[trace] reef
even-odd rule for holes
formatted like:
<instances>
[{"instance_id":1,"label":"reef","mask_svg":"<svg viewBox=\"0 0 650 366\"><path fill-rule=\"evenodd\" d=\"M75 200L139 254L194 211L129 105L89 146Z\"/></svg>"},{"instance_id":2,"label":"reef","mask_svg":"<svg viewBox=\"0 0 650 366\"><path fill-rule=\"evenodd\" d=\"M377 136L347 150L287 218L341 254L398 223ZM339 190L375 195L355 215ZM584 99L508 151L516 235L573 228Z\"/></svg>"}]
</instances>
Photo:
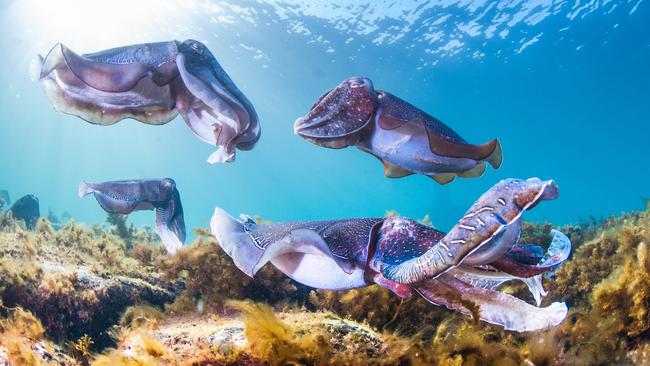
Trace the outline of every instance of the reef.
<instances>
[{"instance_id":1,"label":"reef","mask_svg":"<svg viewBox=\"0 0 650 366\"><path fill-rule=\"evenodd\" d=\"M111 345L113 341L109 333L110 328L117 323L127 307L145 302L159 306L172 302L182 290L182 281L162 281L161 276L151 262L147 262L147 251L162 253L156 246L149 244L140 244L127 252L124 240L98 225L89 227L72 222L63 225L59 230L55 230L46 218L38 218L33 230L27 230L24 221L13 219L12 213L0 213L0 296L3 306L10 308L19 307L34 314L43 325L45 337L61 342L78 339L85 334L91 335L98 346ZM140 234L141 238L148 239L148 235Z\"/></svg>"},{"instance_id":2,"label":"reef","mask_svg":"<svg viewBox=\"0 0 650 366\"><path fill-rule=\"evenodd\" d=\"M174 257L167 254L153 231L129 226L124 217L111 217L108 224L87 226L71 221L55 229L47 219L39 218L32 230L21 220L15 220L10 211L0 212L0 365L324 365L598 365L621 364L648 365L650 359L650 209L601 220L592 220L559 228L571 238L575 250L572 257L543 282L549 293L543 302L566 301L570 308L569 317L559 326L546 331L530 333L511 332L435 306L416 296L403 300L378 286L346 291L313 290L294 282L270 266L264 267L253 279L240 272L205 229L197 229L195 242L180 249ZM541 245L550 242L552 223L525 224L522 241ZM502 290L532 301L522 284L504 284Z\"/></svg>"}]
</instances>

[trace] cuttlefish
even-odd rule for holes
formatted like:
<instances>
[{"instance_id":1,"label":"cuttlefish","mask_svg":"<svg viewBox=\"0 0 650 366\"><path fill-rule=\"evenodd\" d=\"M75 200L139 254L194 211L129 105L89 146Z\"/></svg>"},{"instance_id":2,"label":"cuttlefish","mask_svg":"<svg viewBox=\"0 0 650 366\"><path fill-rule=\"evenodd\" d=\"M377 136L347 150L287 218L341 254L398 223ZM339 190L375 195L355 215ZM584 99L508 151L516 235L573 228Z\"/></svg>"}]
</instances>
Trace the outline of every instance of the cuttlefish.
<instances>
[{"instance_id":1,"label":"cuttlefish","mask_svg":"<svg viewBox=\"0 0 650 366\"><path fill-rule=\"evenodd\" d=\"M77 116L93 124L110 125L127 118L153 125L162 125L172 120L180 113L190 130L203 141L218 148L208 159L209 163L232 162L235 157L235 149L251 150L260 137L260 125L253 105L234 83L205 45L195 40L182 41L140 44L110 49L94 53L78 55L62 44L55 45L45 58L39 56L31 71L43 83L46 94L57 111Z\"/></svg>"},{"instance_id":2,"label":"cuttlefish","mask_svg":"<svg viewBox=\"0 0 650 366\"><path fill-rule=\"evenodd\" d=\"M245 215L239 221L217 207L211 221L211 230L220 245L240 270L252 277L268 262L296 281L315 288L333 290L344 290L377 284L406 299L416 293L430 302L464 314L477 316L482 320L514 331L534 331L558 325L567 316L567 306L557 301L545 307L539 307L546 293L542 286L542 275L557 268L569 255L572 245L565 235L556 230L546 253L537 245L520 243L522 212L536 206L540 201L556 199L559 187L552 181L531 180L509 179L499 182L479 198L451 230L446 234L407 218L358 218L337 220L258 224ZM497 290L499 284L517 279L527 285L536 302L536 306Z\"/></svg>"},{"instance_id":3,"label":"cuttlefish","mask_svg":"<svg viewBox=\"0 0 650 366\"><path fill-rule=\"evenodd\" d=\"M486 143L478 145L469 144L457 133L439 120L405 101L385 91L375 90L371 79L360 77L352 77L343 81L339 85L320 96L307 115L296 120L294 127L295 133L316 145L337 149L353 146L378 158L384 164L384 176L392 178L398 178L414 174L420 174L429 176L441 184L449 183L457 176L466 178L481 176L485 170L486 162L496 169L502 164L502 150L498 139L494 139Z\"/></svg>"},{"instance_id":4,"label":"cuttlefish","mask_svg":"<svg viewBox=\"0 0 650 366\"><path fill-rule=\"evenodd\" d=\"M78 193L80 198L92 193L102 208L108 213L128 214L134 211L147 210L155 210L155 230L168 252L173 254L183 245L186 235L181 199L174 180L170 178L163 179L114 181L99 183L80 182Z\"/></svg>"}]
</instances>

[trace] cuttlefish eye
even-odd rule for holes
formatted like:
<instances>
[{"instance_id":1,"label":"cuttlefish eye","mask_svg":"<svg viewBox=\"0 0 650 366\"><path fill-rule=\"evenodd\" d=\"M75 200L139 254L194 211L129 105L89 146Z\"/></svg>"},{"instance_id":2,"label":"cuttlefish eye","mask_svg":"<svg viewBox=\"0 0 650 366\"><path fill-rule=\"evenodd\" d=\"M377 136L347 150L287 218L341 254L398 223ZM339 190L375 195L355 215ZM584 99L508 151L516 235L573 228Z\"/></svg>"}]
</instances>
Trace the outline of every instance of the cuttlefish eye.
<instances>
[{"instance_id":1,"label":"cuttlefish eye","mask_svg":"<svg viewBox=\"0 0 650 366\"><path fill-rule=\"evenodd\" d=\"M172 195L175 188L175 182L173 179L169 178L165 178L161 180L160 185L160 199L163 200L168 200Z\"/></svg>"},{"instance_id":2,"label":"cuttlefish eye","mask_svg":"<svg viewBox=\"0 0 650 366\"><path fill-rule=\"evenodd\" d=\"M372 83L369 79L361 77L352 77L347 80L348 85L352 88L354 89L362 87L372 87Z\"/></svg>"}]
</instances>

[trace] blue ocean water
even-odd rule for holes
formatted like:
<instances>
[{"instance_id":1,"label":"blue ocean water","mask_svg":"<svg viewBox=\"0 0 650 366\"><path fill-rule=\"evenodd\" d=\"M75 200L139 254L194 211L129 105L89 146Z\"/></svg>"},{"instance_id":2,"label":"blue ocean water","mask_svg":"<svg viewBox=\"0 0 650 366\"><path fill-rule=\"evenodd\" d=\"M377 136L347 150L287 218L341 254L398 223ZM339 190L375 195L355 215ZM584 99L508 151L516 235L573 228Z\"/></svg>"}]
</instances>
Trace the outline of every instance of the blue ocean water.
<instances>
[{"instance_id":1,"label":"blue ocean water","mask_svg":"<svg viewBox=\"0 0 650 366\"><path fill-rule=\"evenodd\" d=\"M0 62L0 189L8 189L13 199L31 192L40 198L42 212L69 213L75 220L88 223L103 222L105 215L94 200L77 198L79 180L99 181L137 178L174 177L182 196L188 228L207 226L215 205L234 213L257 214L274 221L371 216L382 216L388 208L415 219L429 214L434 226L446 231L484 190L506 177L555 179L560 187L560 199L541 205L527 215L527 220L547 220L561 224L643 208L643 197L650 197L650 169L648 165L650 130L650 6L641 0L623 1L318 1L159 1L5 0L0 5L0 37L3 53ZM258 111L263 137L252 151L238 152L235 164L208 165L205 160L214 149L191 134L180 117L165 126L151 126L128 120L109 127L88 124L78 118L54 112L39 83L30 80L28 71L31 60L60 41L81 54L134 43L191 39L205 43ZM443 187L423 175L388 180L376 159L353 148L334 150L317 147L293 134L293 121L306 113L320 94L352 75L368 76L377 88L391 92L439 118L472 143L481 143L498 136L504 148L504 166L477 179L460 179ZM137 225L152 225L151 213L137 213L129 219Z\"/></svg>"}]
</instances>

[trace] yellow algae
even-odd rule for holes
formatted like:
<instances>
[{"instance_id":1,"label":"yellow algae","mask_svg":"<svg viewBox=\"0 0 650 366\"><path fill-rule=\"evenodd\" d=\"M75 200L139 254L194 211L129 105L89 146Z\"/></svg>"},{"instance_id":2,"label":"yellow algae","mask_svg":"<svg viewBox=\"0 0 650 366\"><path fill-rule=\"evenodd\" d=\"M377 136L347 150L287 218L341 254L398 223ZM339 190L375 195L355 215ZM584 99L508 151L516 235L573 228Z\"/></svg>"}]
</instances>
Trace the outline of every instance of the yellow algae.
<instances>
[{"instance_id":1,"label":"yellow algae","mask_svg":"<svg viewBox=\"0 0 650 366\"><path fill-rule=\"evenodd\" d=\"M248 347L252 355L257 358L268 361L271 365L281 365L295 363L299 364L316 359L325 359L325 353L331 353L329 345L324 334L316 331L308 332L298 332L279 320L268 305L246 301L232 301L227 304L241 311L243 315L242 319L245 326L244 333L248 342Z\"/></svg>"},{"instance_id":2,"label":"yellow algae","mask_svg":"<svg viewBox=\"0 0 650 366\"><path fill-rule=\"evenodd\" d=\"M119 326L123 328L144 328L155 329L160 321L164 318L164 315L159 308L146 304L142 304L137 306L133 306L126 309L119 322Z\"/></svg>"},{"instance_id":3,"label":"yellow algae","mask_svg":"<svg viewBox=\"0 0 650 366\"><path fill-rule=\"evenodd\" d=\"M571 310L566 320L556 328L543 332L519 334L483 323L431 304L416 295L404 300L376 285L348 291L327 291L307 288L292 281L271 266L266 266L252 279L241 273L206 230L197 230L198 238L173 257L165 254L150 232L117 223L107 230L97 224L90 227L71 222L55 230L47 220L40 220L33 232L13 225L5 213L0 218L0 289L5 298L25 298L29 287L31 299L37 299L45 315L37 342L46 342L42 332L60 332L60 320L89 318L105 298L98 292L78 289L83 279L75 269L80 268L101 276L129 276L131 283L150 277L165 283L179 279L185 290L177 296L175 303L164 308L142 304L127 309L111 323L120 335L115 349L102 350L97 344L91 361L93 365L247 365L273 364L396 365L537 365L647 364L650 347L647 338L650 334L650 213L640 212L598 222L594 221L560 228L572 238L574 250L570 259L543 283L549 294L544 303L567 300ZM27 331L15 339L21 340L8 346L0 343L0 349L26 365L42 362ZM522 242L546 245L550 243L552 224L525 224ZM514 282L503 289L519 296L528 290ZM32 322L26 320L16 327L29 329ZM3 332L7 332L9 320L3 320ZM71 340L79 341L83 334L78 332ZM225 342L214 341L229 334ZM67 314L60 319L51 315Z\"/></svg>"},{"instance_id":4,"label":"yellow algae","mask_svg":"<svg viewBox=\"0 0 650 366\"><path fill-rule=\"evenodd\" d=\"M226 300L251 298L257 300L263 300L274 302L289 300L291 296L295 294L297 289L290 279L270 265L265 266L256 274L255 279L250 278L238 269L228 255L224 253L214 238L205 230L197 229L198 238L190 245L182 248L175 255L160 258L157 265L167 279L182 279L185 283L186 288L182 296L169 309L177 313L191 311L201 311L208 310L221 311Z\"/></svg>"},{"instance_id":5,"label":"yellow algae","mask_svg":"<svg viewBox=\"0 0 650 366\"><path fill-rule=\"evenodd\" d=\"M43 337L44 333L44 329L41 323L32 313L21 308L4 308L10 314L5 318L0 320L0 349L1 353L11 365L39 366L42 365L54 365L53 358L53 345ZM58 361L65 361L67 365L77 365L71 358L64 356L60 356Z\"/></svg>"}]
</instances>

